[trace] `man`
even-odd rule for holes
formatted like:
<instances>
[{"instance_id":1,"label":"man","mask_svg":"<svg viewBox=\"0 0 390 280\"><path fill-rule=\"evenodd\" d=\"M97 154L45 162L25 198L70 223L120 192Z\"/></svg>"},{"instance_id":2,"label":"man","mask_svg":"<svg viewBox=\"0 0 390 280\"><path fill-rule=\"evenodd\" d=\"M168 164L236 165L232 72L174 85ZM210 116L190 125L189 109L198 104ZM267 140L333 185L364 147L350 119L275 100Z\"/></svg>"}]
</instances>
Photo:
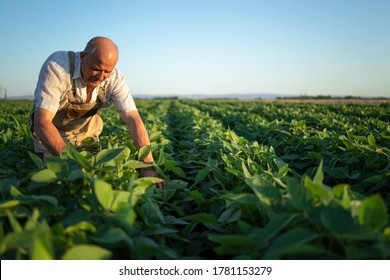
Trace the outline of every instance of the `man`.
<instances>
[{"instance_id":1,"label":"man","mask_svg":"<svg viewBox=\"0 0 390 280\"><path fill-rule=\"evenodd\" d=\"M119 55L118 48L113 41L105 37L95 37L90 40L82 52L74 52L58 51L49 56L42 67L35 92L35 105L32 114L32 129L34 137L34 151L43 158L52 155L59 156L68 142L79 147L86 138L93 137L96 141L103 128L103 121L97 113L98 109L108 106L112 101L116 107L122 119L127 126L135 144L138 149L150 144L148 135L125 80L122 74L115 68ZM155 170L141 169L141 176L157 177ZM150 152L147 157L142 160L146 162L153 162L153 157ZM157 187L164 187L161 182Z\"/></svg>"}]
</instances>

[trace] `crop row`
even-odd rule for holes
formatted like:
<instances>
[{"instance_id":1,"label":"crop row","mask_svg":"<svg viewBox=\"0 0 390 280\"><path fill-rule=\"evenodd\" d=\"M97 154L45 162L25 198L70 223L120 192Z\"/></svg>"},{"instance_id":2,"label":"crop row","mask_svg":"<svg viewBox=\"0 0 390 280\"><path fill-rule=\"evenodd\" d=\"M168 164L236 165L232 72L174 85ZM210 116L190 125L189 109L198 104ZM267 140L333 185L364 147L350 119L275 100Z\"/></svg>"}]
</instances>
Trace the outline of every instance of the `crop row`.
<instances>
[{"instance_id":1,"label":"crop row","mask_svg":"<svg viewBox=\"0 0 390 280\"><path fill-rule=\"evenodd\" d=\"M8 136L2 138L0 177L1 196L0 201L1 231L0 253L2 258L23 259L222 259L362 259L390 259L390 227L388 213L389 150L384 141L389 135L382 107L360 107L364 112L349 117L333 108L323 109L323 114L332 114L334 126L320 114L320 107L303 106L303 108L254 102L221 102L181 100L151 100L138 102L138 107L150 134L151 147L160 175L168 183L163 191L152 187L157 178L140 178L138 170L145 165L139 161L144 151L136 151L126 129L112 107L101 113L106 124L101 137L100 146L76 150L69 145L60 158L51 158L46 163L16 147L23 142L27 150L32 148L28 127L23 121L28 114L28 106L5 106L6 114L0 122L0 131ZM367 129L350 130L352 120L365 116L374 119L364 123ZM348 177L340 176L344 172L348 172Z\"/></svg>"}]
</instances>

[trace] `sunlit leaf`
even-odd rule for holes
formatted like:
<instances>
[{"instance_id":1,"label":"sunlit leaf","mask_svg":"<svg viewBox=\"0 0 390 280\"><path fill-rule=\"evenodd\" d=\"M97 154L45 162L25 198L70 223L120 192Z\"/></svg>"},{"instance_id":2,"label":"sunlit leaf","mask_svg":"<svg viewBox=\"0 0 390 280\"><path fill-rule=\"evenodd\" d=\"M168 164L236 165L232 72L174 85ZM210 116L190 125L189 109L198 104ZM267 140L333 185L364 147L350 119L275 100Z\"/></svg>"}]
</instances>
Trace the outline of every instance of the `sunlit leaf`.
<instances>
[{"instance_id":1,"label":"sunlit leaf","mask_svg":"<svg viewBox=\"0 0 390 280\"><path fill-rule=\"evenodd\" d=\"M110 184L104 181L100 180L96 180L94 183L94 188L96 196L100 204L102 205L104 209L109 210L110 210L110 207L113 200L113 193L112 188Z\"/></svg>"},{"instance_id":2,"label":"sunlit leaf","mask_svg":"<svg viewBox=\"0 0 390 280\"><path fill-rule=\"evenodd\" d=\"M75 245L64 253L63 257L62 255L62 260L108 260L112 256L112 252L108 250L98 246L94 245Z\"/></svg>"},{"instance_id":3,"label":"sunlit leaf","mask_svg":"<svg viewBox=\"0 0 390 280\"><path fill-rule=\"evenodd\" d=\"M385 203L380 195L376 194L365 199L363 201L360 205L359 210L359 220L360 224L367 226L376 230L380 230L387 224L388 220L387 208Z\"/></svg>"},{"instance_id":4,"label":"sunlit leaf","mask_svg":"<svg viewBox=\"0 0 390 280\"><path fill-rule=\"evenodd\" d=\"M31 178L32 181L40 183L49 183L54 181L58 179L57 176L52 170L48 169L44 169L34 174Z\"/></svg>"}]
</instances>

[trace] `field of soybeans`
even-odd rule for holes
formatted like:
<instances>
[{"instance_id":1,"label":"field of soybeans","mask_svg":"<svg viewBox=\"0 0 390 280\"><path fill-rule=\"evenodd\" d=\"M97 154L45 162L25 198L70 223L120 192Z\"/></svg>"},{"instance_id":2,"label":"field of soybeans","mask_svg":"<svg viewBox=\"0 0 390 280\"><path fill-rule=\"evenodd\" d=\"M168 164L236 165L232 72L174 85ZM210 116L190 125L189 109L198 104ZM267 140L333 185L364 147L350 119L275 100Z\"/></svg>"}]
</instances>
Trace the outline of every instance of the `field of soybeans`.
<instances>
[{"instance_id":1,"label":"field of soybeans","mask_svg":"<svg viewBox=\"0 0 390 280\"><path fill-rule=\"evenodd\" d=\"M113 106L99 112L106 123L98 145L91 143L80 149L68 145L60 157L51 157L45 163L33 154L33 141L29 130L28 115L32 107L32 101L1 101L0 107L0 259L53 259L57 260L80 259L144 260L191 259L251 259L281 260L290 259L390 259L390 103L373 105L361 104L321 104L226 100L155 99L135 101L150 136L151 145L137 151L127 130ZM163 190L153 186L160 178L140 178L139 169L146 166L141 160L151 150L155 160L154 166L167 185Z\"/></svg>"}]
</instances>

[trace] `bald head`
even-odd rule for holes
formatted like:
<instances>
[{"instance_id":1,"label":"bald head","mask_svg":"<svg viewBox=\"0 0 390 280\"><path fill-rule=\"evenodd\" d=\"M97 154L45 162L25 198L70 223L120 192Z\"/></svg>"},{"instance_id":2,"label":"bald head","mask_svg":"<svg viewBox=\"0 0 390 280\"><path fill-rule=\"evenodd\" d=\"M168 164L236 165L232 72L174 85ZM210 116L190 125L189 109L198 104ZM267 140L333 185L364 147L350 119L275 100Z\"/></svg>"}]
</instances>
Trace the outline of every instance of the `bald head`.
<instances>
[{"instance_id":1,"label":"bald head","mask_svg":"<svg viewBox=\"0 0 390 280\"><path fill-rule=\"evenodd\" d=\"M87 44L83 52L80 53L81 65L81 73L84 80L89 87L95 87L101 82L105 79L109 77L111 73L114 69L119 57L118 49L115 43L111 39L104 37L93 37Z\"/></svg>"},{"instance_id":2,"label":"bald head","mask_svg":"<svg viewBox=\"0 0 390 280\"><path fill-rule=\"evenodd\" d=\"M111 39L104 37L98 36L100 37L95 37L90 40L87 44L84 50L85 55L100 59L104 61L108 60L111 62L115 61L115 65L117 61L119 56L118 48L117 46Z\"/></svg>"}]
</instances>

